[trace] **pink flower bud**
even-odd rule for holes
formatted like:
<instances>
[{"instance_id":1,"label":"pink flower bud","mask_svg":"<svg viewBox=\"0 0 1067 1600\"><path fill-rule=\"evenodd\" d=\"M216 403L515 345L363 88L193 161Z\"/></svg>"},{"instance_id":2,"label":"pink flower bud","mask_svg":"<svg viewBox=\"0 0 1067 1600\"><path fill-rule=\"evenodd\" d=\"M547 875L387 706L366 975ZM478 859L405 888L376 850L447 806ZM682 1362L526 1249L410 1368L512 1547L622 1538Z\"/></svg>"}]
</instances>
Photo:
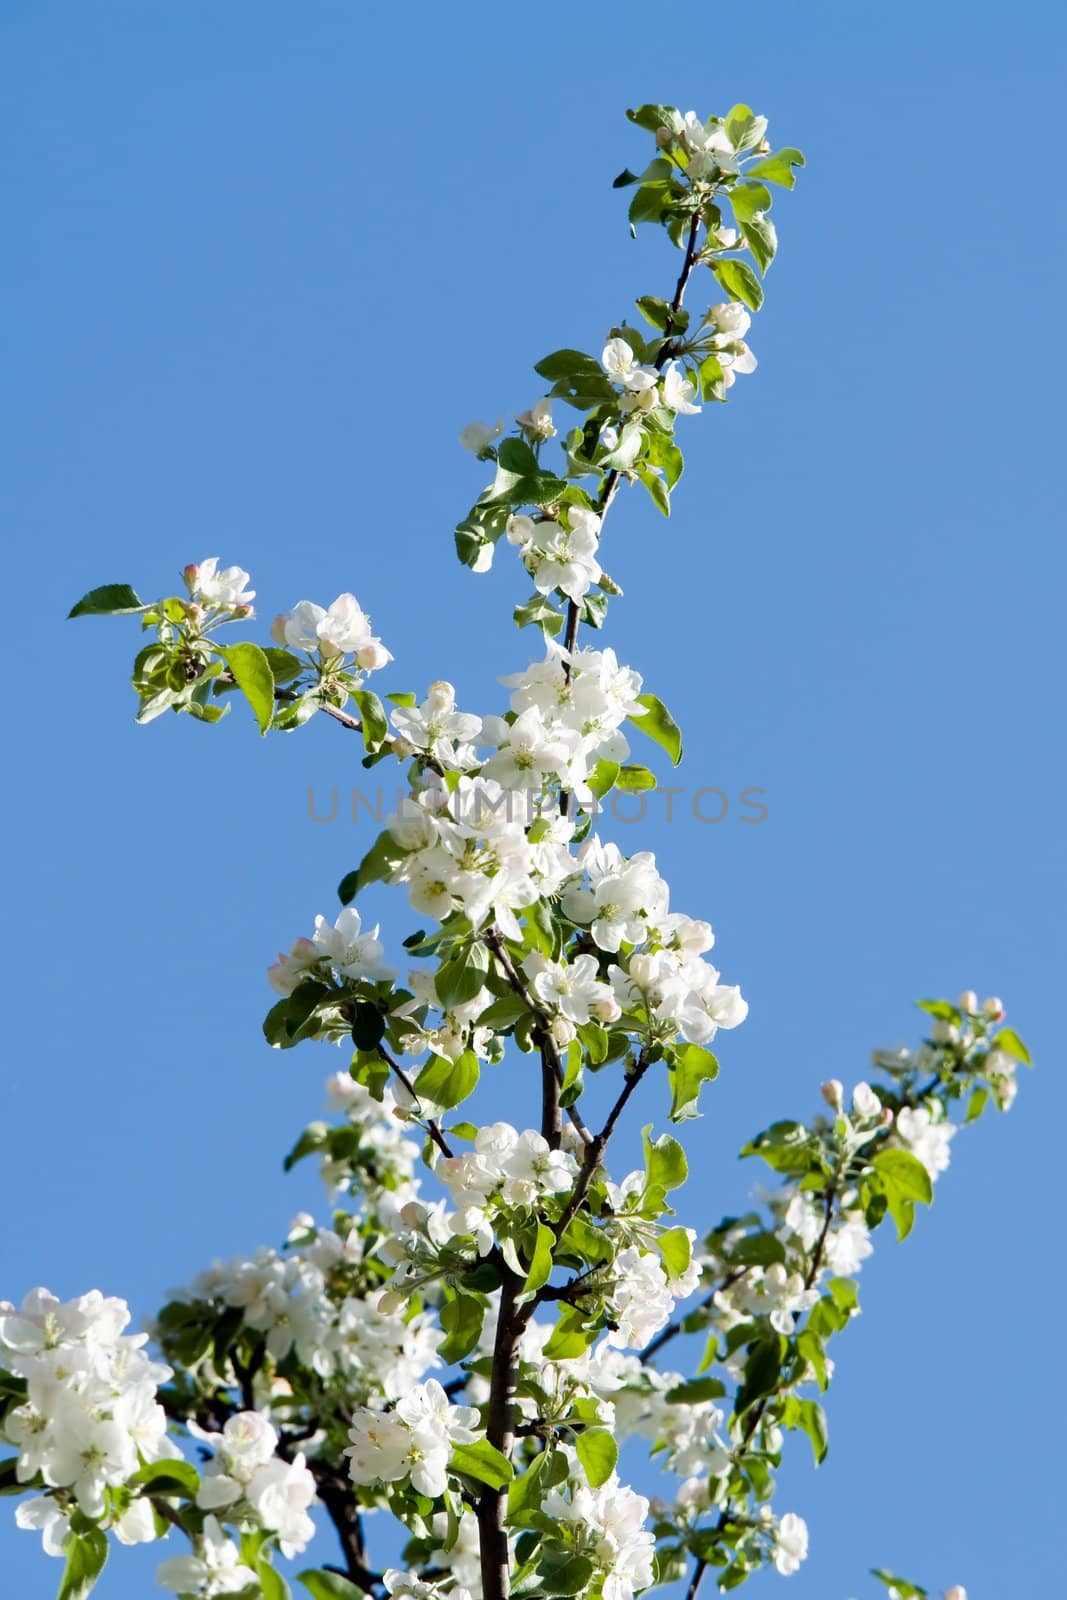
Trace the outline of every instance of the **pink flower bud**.
<instances>
[{"instance_id":1,"label":"pink flower bud","mask_svg":"<svg viewBox=\"0 0 1067 1600\"><path fill-rule=\"evenodd\" d=\"M894 1120L894 1114L891 1108L885 1106L882 1111L880 1119L883 1125L887 1127L891 1126Z\"/></svg>"},{"instance_id":2,"label":"pink flower bud","mask_svg":"<svg viewBox=\"0 0 1067 1600\"><path fill-rule=\"evenodd\" d=\"M1005 1010L1000 997L993 996L984 1000L982 1004L982 1011L991 1021L1002 1021L1005 1015Z\"/></svg>"},{"instance_id":3,"label":"pink flower bud","mask_svg":"<svg viewBox=\"0 0 1067 1600\"><path fill-rule=\"evenodd\" d=\"M189 563L183 570L183 579L190 593L194 591L197 584L199 573L199 566L194 563Z\"/></svg>"},{"instance_id":4,"label":"pink flower bud","mask_svg":"<svg viewBox=\"0 0 1067 1600\"><path fill-rule=\"evenodd\" d=\"M967 1600L966 1590L963 1586L955 1585L945 1592L944 1600Z\"/></svg>"},{"instance_id":5,"label":"pink flower bud","mask_svg":"<svg viewBox=\"0 0 1067 1600\"><path fill-rule=\"evenodd\" d=\"M824 1082L820 1087L820 1092L825 1102L833 1109L840 1110L843 1103L844 1087L841 1081L836 1079L832 1079Z\"/></svg>"}]
</instances>

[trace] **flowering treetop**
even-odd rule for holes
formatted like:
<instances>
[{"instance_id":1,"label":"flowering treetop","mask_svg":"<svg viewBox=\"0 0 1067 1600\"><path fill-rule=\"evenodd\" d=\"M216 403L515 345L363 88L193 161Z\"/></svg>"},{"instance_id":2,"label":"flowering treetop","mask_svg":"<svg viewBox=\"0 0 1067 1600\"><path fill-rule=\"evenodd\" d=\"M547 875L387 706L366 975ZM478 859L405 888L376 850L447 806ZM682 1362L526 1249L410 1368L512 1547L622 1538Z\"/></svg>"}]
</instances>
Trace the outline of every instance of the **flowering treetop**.
<instances>
[{"instance_id":1,"label":"flowering treetop","mask_svg":"<svg viewBox=\"0 0 1067 1600\"><path fill-rule=\"evenodd\" d=\"M652 853L625 854L598 830L598 804L610 791L653 788L657 776L630 752L634 733L678 763L682 735L662 700L596 636L619 589L604 569L605 522L618 492L638 485L665 516L684 466L676 431L756 366L747 338L777 246L769 184L792 189L801 153L769 147L766 120L739 105L721 119L647 105L629 115L655 142L651 164L616 181L633 189L630 223L660 225L681 256L672 291L638 298L641 326L622 321L590 353L559 349L536 365L548 391L506 428L472 423L462 436L490 477L454 534L459 559L478 573L510 549L534 591L514 609L535 658L500 679L508 698L490 715L459 708L448 681L380 696L366 685L394 661L355 596L295 604L259 643L240 634L254 614L249 574L214 557L184 569L184 592L147 604L122 583L91 591L71 614L137 614L146 638L132 669L142 723L169 711L216 723L242 695L263 731L292 732L322 713L356 739L364 765L400 761L409 792L363 859L339 884L340 913L319 916L271 966L266 1039L280 1050L317 1038L346 1051L327 1083L329 1115L306 1126L285 1162L316 1158L326 1190L323 1216L298 1215L283 1244L213 1265L169 1297L146 1335L127 1335L128 1308L95 1292L63 1305L41 1288L0 1311L0 1430L15 1452L0 1472L21 1499L15 1517L65 1561L60 1600L90 1592L111 1542L187 1541L158 1568L160 1586L182 1596L245 1595L284 1600L289 1584L275 1561L304 1551L322 1506L340 1549L299 1579L315 1600L489 1600L546 1595L621 1600L685 1578L691 1600L709 1575L725 1591L767 1563L788 1576L808 1553L804 1520L770 1506L787 1434L801 1432L824 1457L831 1343L858 1311L856 1278L887 1218L903 1239L945 1170L959 1122L1010 1105L1024 1048L996 999L923 1002L929 1037L916 1049L876 1054L877 1082L823 1084L820 1115L772 1124L743 1148L774 1175L761 1206L699 1229L677 1218L688 1158L672 1126L693 1120L720 1066L710 1047L747 1015L741 990L712 964L712 926L677 908ZM377 881L403 885L418 926L392 949L359 908L364 889ZM646 1120L643 1166L613 1178L607 1156L617 1124L640 1093ZM620 1445L640 1438L663 1475L654 1500L619 1480ZM480 1077L508 1072L517 1121L477 1122ZM365 1522L377 1510L400 1525L395 1567L371 1555ZM590 1124L585 1082L607 1079L607 1116ZM886 1590L906 1600L926 1592L882 1571ZM685 301L709 284L712 303L698 314Z\"/></svg>"}]
</instances>

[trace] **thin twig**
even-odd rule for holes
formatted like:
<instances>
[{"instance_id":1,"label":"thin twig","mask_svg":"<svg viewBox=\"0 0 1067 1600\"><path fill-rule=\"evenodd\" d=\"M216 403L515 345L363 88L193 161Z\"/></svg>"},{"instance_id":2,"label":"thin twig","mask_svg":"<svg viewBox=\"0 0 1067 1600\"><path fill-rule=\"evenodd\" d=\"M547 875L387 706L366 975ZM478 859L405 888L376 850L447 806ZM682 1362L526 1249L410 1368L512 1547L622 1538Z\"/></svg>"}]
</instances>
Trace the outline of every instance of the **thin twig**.
<instances>
[{"instance_id":1,"label":"thin twig","mask_svg":"<svg viewBox=\"0 0 1067 1600\"><path fill-rule=\"evenodd\" d=\"M381 1058L390 1068L401 1084L417 1103L419 1098L415 1085L408 1074L379 1042L378 1053ZM431 1139L446 1158L451 1158L455 1155L436 1119L428 1117L423 1119L423 1123Z\"/></svg>"}]
</instances>

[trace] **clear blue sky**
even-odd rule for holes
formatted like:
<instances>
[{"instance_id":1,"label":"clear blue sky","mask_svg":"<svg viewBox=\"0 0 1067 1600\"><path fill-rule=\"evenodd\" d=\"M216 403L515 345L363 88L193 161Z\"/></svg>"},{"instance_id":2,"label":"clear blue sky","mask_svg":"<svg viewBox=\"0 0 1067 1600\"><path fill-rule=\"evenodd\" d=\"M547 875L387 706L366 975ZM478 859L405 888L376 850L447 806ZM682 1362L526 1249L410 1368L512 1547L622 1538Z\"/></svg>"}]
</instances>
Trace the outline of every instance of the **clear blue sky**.
<instances>
[{"instance_id":1,"label":"clear blue sky","mask_svg":"<svg viewBox=\"0 0 1067 1600\"><path fill-rule=\"evenodd\" d=\"M639 292L663 292L676 263L658 238L631 243L611 177L644 152L622 109L651 98L710 112L745 98L810 159L799 190L777 202L781 249L753 336L761 368L685 434L690 464L669 525L634 497L613 513L608 568L629 592L612 610L613 642L675 711L689 738L688 784L767 790L766 823L662 821L618 835L658 850L680 906L714 921L722 967L753 1004L700 1125L686 1218L698 1222L739 1205L757 1175L732 1153L773 1116L812 1112L820 1078L863 1076L870 1047L915 1035L917 995L996 990L1041 1061L1012 1114L961 1137L934 1211L902 1249L884 1235L862 1278L864 1316L840 1344L829 1462L815 1476L798 1443L777 1504L809 1518L813 1555L797 1579L760 1576L752 1593L829 1600L874 1593L865 1568L880 1563L985 1600L1057 1590L1062 1492L1053 1453L1062 1437L1062 1136L1064 561L1057 461L1063 450L1062 81L1067 32L1059 5L706 3L520 6L326 3L66 4L5 0L0 7L5 466L0 493L8 566L6 885L11 903L2 1117L8 1222L0 1247L0 1294L43 1282L67 1296L95 1284L130 1297L140 1316L211 1257L279 1238L294 1211L318 1199L312 1173L282 1176L279 1156L319 1104L329 1051L271 1055L259 1038L266 961L307 925L369 842L368 825L310 823L305 795L361 780L352 747L332 724L260 743L240 716L215 731L178 719L137 730L126 678L136 627L61 619L86 587L117 579L160 593L185 562L216 553L252 568L263 613L354 588L398 657L388 688L452 677L465 705L493 710L494 676L528 659L509 614L520 587L514 567L477 580L455 562L450 530L482 482L455 437L468 418L513 414L539 395L531 363L563 343L592 349ZM3 1590L34 1600L54 1593L59 1566L0 1518ZM101 1600L141 1600L158 1552L128 1552L105 1576ZM408 930L398 896L385 913L394 939Z\"/></svg>"}]
</instances>

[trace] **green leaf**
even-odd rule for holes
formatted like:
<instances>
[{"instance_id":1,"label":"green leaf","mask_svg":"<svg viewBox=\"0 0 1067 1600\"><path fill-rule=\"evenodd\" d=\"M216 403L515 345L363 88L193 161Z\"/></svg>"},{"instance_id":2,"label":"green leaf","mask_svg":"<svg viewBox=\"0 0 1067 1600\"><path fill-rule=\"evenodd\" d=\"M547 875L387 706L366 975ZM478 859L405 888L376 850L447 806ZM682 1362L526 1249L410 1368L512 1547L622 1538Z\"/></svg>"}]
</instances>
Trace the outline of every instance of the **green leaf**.
<instances>
[{"instance_id":1,"label":"green leaf","mask_svg":"<svg viewBox=\"0 0 1067 1600\"><path fill-rule=\"evenodd\" d=\"M646 463L639 463L635 469L641 483L648 493L655 507L663 516L670 517L670 496L666 481Z\"/></svg>"},{"instance_id":2,"label":"green leaf","mask_svg":"<svg viewBox=\"0 0 1067 1600\"><path fill-rule=\"evenodd\" d=\"M821 1464L827 1455L829 1444L828 1426L824 1410L816 1401L809 1399L797 1400L797 1424L811 1439L816 1465Z\"/></svg>"},{"instance_id":3,"label":"green leaf","mask_svg":"<svg viewBox=\"0 0 1067 1600\"><path fill-rule=\"evenodd\" d=\"M755 216L741 224L741 231L759 267L761 273L765 274L777 251L777 234L775 226L771 219L765 216Z\"/></svg>"},{"instance_id":4,"label":"green leaf","mask_svg":"<svg viewBox=\"0 0 1067 1600\"><path fill-rule=\"evenodd\" d=\"M274 713L274 680L269 661L263 650L257 644L247 641L225 646L215 646L217 653L225 662L238 687L243 693L254 711L261 734L265 734L270 726Z\"/></svg>"},{"instance_id":5,"label":"green leaf","mask_svg":"<svg viewBox=\"0 0 1067 1600\"><path fill-rule=\"evenodd\" d=\"M615 1438L606 1428L594 1428L579 1434L575 1442L576 1452L590 1486L595 1489L603 1485L611 1476L617 1465L619 1451Z\"/></svg>"},{"instance_id":6,"label":"green leaf","mask_svg":"<svg viewBox=\"0 0 1067 1600\"><path fill-rule=\"evenodd\" d=\"M523 1288L523 1294L533 1294L548 1281L553 1265L553 1248L556 1242L554 1231L543 1223L538 1222L535 1243L530 1266Z\"/></svg>"},{"instance_id":7,"label":"green leaf","mask_svg":"<svg viewBox=\"0 0 1067 1600\"><path fill-rule=\"evenodd\" d=\"M379 1007L369 1001L359 1000L354 1004L351 1031L352 1039L358 1050L367 1052L376 1050L385 1035L386 1017Z\"/></svg>"},{"instance_id":8,"label":"green leaf","mask_svg":"<svg viewBox=\"0 0 1067 1600\"><path fill-rule=\"evenodd\" d=\"M435 981L435 987L443 1009L448 1012L476 997L485 985L489 966L487 950L481 942L475 942L456 953L439 968Z\"/></svg>"},{"instance_id":9,"label":"green leaf","mask_svg":"<svg viewBox=\"0 0 1067 1600\"><path fill-rule=\"evenodd\" d=\"M651 790L656 789L657 781L655 775L648 769L639 765L623 765L619 769L615 784L620 790L633 792Z\"/></svg>"},{"instance_id":10,"label":"green leaf","mask_svg":"<svg viewBox=\"0 0 1067 1600\"><path fill-rule=\"evenodd\" d=\"M970 1095L964 1119L965 1123L970 1123L976 1120L982 1115L989 1100L989 1092L984 1086L976 1086Z\"/></svg>"},{"instance_id":11,"label":"green leaf","mask_svg":"<svg viewBox=\"0 0 1067 1600\"><path fill-rule=\"evenodd\" d=\"M755 213L768 211L772 204L772 198L765 185L757 182L737 183L728 195L739 223L748 221Z\"/></svg>"},{"instance_id":12,"label":"green leaf","mask_svg":"<svg viewBox=\"0 0 1067 1600\"><path fill-rule=\"evenodd\" d=\"M415 1087L418 1097L430 1100L438 1107L449 1109L461 1103L472 1093L478 1082L480 1071L477 1057L468 1049L454 1062L443 1056L431 1056L416 1080Z\"/></svg>"},{"instance_id":13,"label":"green leaf","mask_svg":"<svg viewBox=\"0 0 1067 1600\"><path fill-rule=\"evenodd\" d=\"M440 1309L440 1322L447 1336L437 1352L448 1365L461 1361L478 1343L485 1317L485 1306L481 1301L457 1291L449 1291Z\"/></svg>"},{"instance_id":14,"label":"green leaf","mask_svg":"<svg viewBox=\"0 0 1067 1600\"><path fill-rule=\"evenodd\" d=\"M564 624L564 617L552 604L548 597L535 594L527 603L516 606L513 613L514 621L518 627L537 625L549 636L554 637L560 632Z\"/></svg>"},{"instance_id":15,"label":"green leaf","mask_svg":"<svg viewBox=\"0 0 1067 1600\"><path fill-rule=\"evenodd\" d=\"M276 686L288 684L296 679L304 669L304 665L297 656L285 649L274 646L264 647L264 653L269 663Z\"/></svg>"},{"instance_id":16,"label":"green leaf","mask_svg":"<svg viewBox=\"0 0 1067 1600\"><path fill-rule=\"evenodd\" d=\"M1032 1066L1032 1058L1028 1049L1014 1029L1004 1028L991 1040L992 1047L1003 1051L1025 1065Z\"/></svg>"},{"instance_id":17,"label":"green leaf","mask_svg":"<svg viewBox=\"0 0 1067 1600\"><path fill-rule=\"evenodd\" d=\"M83 615L108 615L136 613L150 609L128 584L110 584L95 588L84 595L68 613L68 620Z\"/></svg>"},{"instance_id":18,"label":"green leaf","mask_svg":"<svg viewBox=\"0 0 1067 1600\"><path fill-rule=\"evenodd\" d=\"M603 379L605 375L600 363L594 357L579 351L565 348L552 353L536 364L534 370L541 376L552 382L566 378L596 378Z\"/></svg>"},{"instance_id":19,"label":"green leaf","mask_svg":"<svg viewBox=\"0 0 1067 1600\"><path fill-rule=\"evenodd\" d=\"M263 1600L290 1600L291 1592L289 1585L283 1576L266 1559L259 1559L256 1569L260 1584Z\"/></svg>"},{"instance_id":20,"label":"green leaf","mask_svg":"<svg viewBox=\"0 0 1067 1600\"><path fill-rule=\"evenodd\" d=\"M194 1501L200 1485L200 1476L195 1466L184 1460L172 1459L158 1461L147 1464L138 1470L129 1481L135 1485L143 1485L149 1494L181 1494Z\"/></svg>"},{"instance_id":21,"label":"green leaf","mask_svg":"<svg viewBox=\"0 0 1067 1600\"><path fill-rule=\"evenodd\" d=\"M63 1547L66 1558L66 1565L56 1600L81 1600L91 1592L106 1563L108 1555L108 1543L106 1535L98 1528L92 1527L83 1533L68 1535Z\"/></svg>"},{"instance_id":22,"label":"green leaf","mask_svg":"<svg viewBox=\"0 0 1067 1600\"><path fill-rule=\"evenodd\" d=\"M912 1584L885 1569L872 1569L872 1575L879 1579L887 1588L895 1591L896 1600L928 1600L928 1591Z\"/></svg>"},{"instance_id":23,"label":"green leaf","mask_svg":"<svg viewBox=\"0 0 1067 1600\"><path fill-rule=\"evenodd\" d=\"M963 1019L957 1006L946 1000L928 1000L924 999L916 1002L918 1008L940 1020L959 1025Z\"/></svg>"},{"instance_id":24,"label":"green leaf","mask_svg":"<svg viewBox=\"0 0 1067 1600\"><path fill-rule=\"evenodd\" d=\"M673 765L677 766L681 760L683 747L681 732L673 717L659 698L649 693L638 696L639 703L645 708L640 717L630 717L637 727L661 746L669 755Z\"/></svg>"},{"instance_id":25,"label":"green leaf","mask_svg":"<svg viewBox=\"0 0 1067 1600\"><path fill-rule=\"evenodd\" d=\"M388 723L382 702L376 694L368 690L359 689L351 691L351 695L359 710L364 744L368 751L374 751L380 748L389 735Z\"/></svg>"},{"instance_id":26,"label":"green leaf","mask_svg":"<svg viewBox=\"0 0 1067 1600\"><path fill-rule=\"evenodd\" d=\"M741 152L758 144L762 138L764 127L762 119L757 118L750 107L744 104L736 104L727 114L725 121L725 130L736 151Z\"/></svg>"},{"instance_id":27,"label":"green leaf","mask_svg":"<svg viewBox=\"0 0 1067 1600\"><path fill-rule=\"evenodd\" d=\"M586 1327L584 1314L576 1307L565 1307L561 1314L542 1353L548 1360L566 1360L582 1355L596 1336L596 1330Z\"/></svg>"},{"instance_id":28,"label":"green leaf","mask_svg":"<svg viewBox=\"0 0 1067 1600\"><path fill-rule=\"evenodd\" d=\"M588 1556L570 1554L564 1551L552 1551L543 1558L538 1568L538 1592L551 1596L575 1596L588 1588L594 1570L592 1562Z\"/></svg>"},{"instance_id":29,"label":"green leaf","mask_svg":"<svg viewBox=\"0 0 1067 1600\"><path fill-rule=\"evenodd\" d=\"M930 1205L933 1200L933 1187L929 1173L921 1161L911 1152L898 1149L888 1149L878 1153L873 1160L873 1165L883 1178L889 1180L906 1199Z\"/></svg>"},{"instance_id":30,"label":"green leaf","mask_svg":"<svg viewBox=\"0 0 1067 1600\"><path fill-rule=\"evenodd\" d=\"M714 1081L718 1074L719 1065L713 1053L701 1046L687 1043L678 1049L669 1073L672 1092L671 1121L680 1122L699 1115L698 1104L701 1087L705 1082Z\"/></svg>"},{"instance_id":31,"label":"green leaf","mask_svg":"<svg viewBox=\"0 0 1067 1600\"><path fill-rule=\"evenodd\" d=\"M652 1142L647 1127L643 1132L647 1186L668 1192L681 1186L688 1176L688 1167L684 1150L680 1143L670 1135L664 1134Z\"/></svg>"},{"instance_id":32,"label":"green leaf","mask_svg":"<svg viewBox=\"0 0 1067 1600\"><path fill-rule=\"evenodd\" d=\"M450 1470L482 1483L493 1489L502 1489L510 1482L514 1475L513 1467L508 1459L486 1439L480 1439L470 1444L455 1446L450 1463Z\"/></svg>"},{"instance_id":33,"label":"green leaf","mask_svg":"<svg viewBox=\"0 0 1067 1600\"><path fill-rule=\"evenodd\" d=\"M372 882L386 880L404 858L406 854L388 832L383 832L365 855L358 868L344 877L338 887L338 896L343 906L347 905Z\"/></svg>"},{"instance_id":34,"label":"green leaf","mask_svg":"<svg viewBox=\"0 0 1067 1600\"><path fill-rule=\"evenodd\" d=\"M685 1227L676 1227L667 1230L660 1235L657 1242L666 1272L670 1278L677 1278L688 1270L692 1257L692 1244Z\"/></svg>"},{"instance_id":35,"label":"green leaf","mask_svg":"<svg viewBox=\"0 0 1067 1600\"><path fill-rule=\"evenodd\" d=\"M659 331L665 332L673 321L673 311L668 302L660 297L652 296L642 296L637 299L636 305L648 322Z\"/></svg>"},{"instance_id":36,"label":"green leaf","mask_svg":"<svg viewBox=\"0 0 1067 1600\"><path fill-rule=\"evenodd\" d=\"M733 258L724 258L711 261L712 270L724 289L731 298L743 302L751 311L758 311L763 304L764 292L757 276L745 261Z\"/></svg>"},{"instance_id":37,"label":"green leaf","mask_svg":"<svg viewBox=\"0 0 1067 1600\"><path fill-rule=\"evenodd\" d=\"M741 1239L730 1250L730 1264L766 1266L785 1262L785 1247L772 1233L758 1232Z\"/></svg>"},{"instance_id":38,"label":"green leaf","mask_svg":"<svg viewBox=\"0 0 1067 1600\"><path fill-rule=\"evenodd\" d=\"M646 104L626 111L628 120L649 131L655 132L661 127L676 131L682 125L677 108L659 104Z\"/></svg>"},{"instance_id":39,"label":"green leaf","mask_svg":"<svg viewBox=\"0 0 1067 1600\"><path fill-rule=\"evenodd\" d=\"M621 769L619 763L600 758L596 764L588 780L590 787L597 798L603 798L614 786L617 780Z\"/></svg>"},{"instance_id":40,"label":"green leaf","mask_svg":"<svg viewBox=\"0 0 1067 1600\"><path fill-rule=\"evenodd\" d=\"M796 179L792 168L805 166L805 158L800 150L792 147L784 147L769 156L758 161L747 168L747 175L752 178L760 178L791 190L795 185Z\"/></svg>"},{"instance_id":41,"label":"green leaf","mask_svg":"<svg viewBox=\"0 0 1067 1600\"><path fill-rule=\"evenodd\" d=\"M321 1570L310 1570L297 1575L297 1581L303 1585L315 1600L365 1600L364 1592L342 1575L337 1573Z\"/></svg>"},{"instance_id":42,"label":"green leaf","mask_svg":"<svg viewBox=\"0 0 1067 1600\"><path fill-rule=\"evenodd\" d=\"M778 1385L782 1355L782 1341L778 1335L757 1339L749 1351L745 1367L745 1378L735 1400L735 1414L740 1415L757 1400L774 1392Z\"/></svg>"},{"instance_id":43,"label":"green leaf","mask_svg":"<svg viewBox=\"0 0 1067 1600\"><path fill-rule=\"evenodd\" d=\"M547 1491L568 1475L567 1458L560 1452L546 1450L537 1456L526 1470L512 1480L508 1490L507 1507L507 1517L509 1524L521 1526L530 1513L539 1514Z\"/></svg>"},{"instance_id":44,"label":"green leaf","mask_svg":"<svg viewBox=\"0 0 1067 1600\"><path fill-rule=\"evenodd\" d=\"M717 356L712 354L704 358L699 367L699 376L702 400L721 400L725 398L724 370Z\"/></svg>"}]
</instances>

